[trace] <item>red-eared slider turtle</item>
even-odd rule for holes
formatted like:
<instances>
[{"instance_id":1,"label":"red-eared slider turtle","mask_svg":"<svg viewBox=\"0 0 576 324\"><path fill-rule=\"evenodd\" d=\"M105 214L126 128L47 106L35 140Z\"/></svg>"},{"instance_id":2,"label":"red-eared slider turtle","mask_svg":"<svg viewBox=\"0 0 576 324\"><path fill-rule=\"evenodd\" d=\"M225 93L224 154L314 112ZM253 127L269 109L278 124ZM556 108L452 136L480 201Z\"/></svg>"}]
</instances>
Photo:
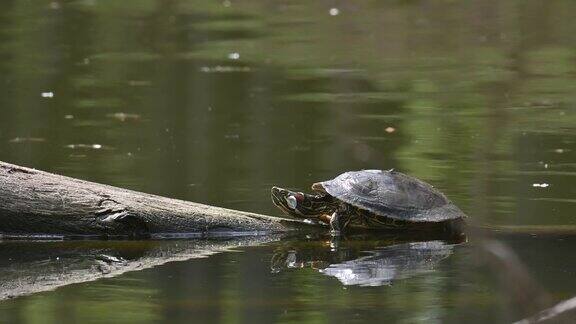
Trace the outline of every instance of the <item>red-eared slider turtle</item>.
<instances>
[{"instance_id":1,"label":"red-eared slider turtle","mask_svg":"<svg viewBox=\"0 0 576 324\"><path fill-rule=\"evenodd\" d=\"M405 230L452 231L456 228L460 230L465 214L441 193L430 185L415 178L393 170L384 171L380 170L363 170L343 173L334 179L313 184L312 189L317 193L311 194L292 191L277 187L272 188L271 193L274 204L289 215L298 218L317 219L329 222L332 233L337 235L350 224L355 227L392 229Z\"/></svg>"}]
</instances>

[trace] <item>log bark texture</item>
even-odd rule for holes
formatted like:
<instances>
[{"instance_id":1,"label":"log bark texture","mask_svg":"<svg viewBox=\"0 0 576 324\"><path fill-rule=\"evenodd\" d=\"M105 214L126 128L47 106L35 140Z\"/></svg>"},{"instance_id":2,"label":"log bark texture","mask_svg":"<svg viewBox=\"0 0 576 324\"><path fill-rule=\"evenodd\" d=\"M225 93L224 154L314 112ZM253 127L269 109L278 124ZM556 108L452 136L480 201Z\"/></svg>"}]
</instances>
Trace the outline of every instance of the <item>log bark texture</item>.
<instances>
[{"instance_id":1,"label":"log bark texture","mask_svg":"<svg viewBox=\"0 0 576 324\"><path fill-rule=\"evenodd\" d=\"M200 236L266 233L275 232L283 232L307 225L301 222L274 217L216 207L143 193L67 177L6 163L0 161L0 236L39 236L43 235L112 237L117 236L149 236L157 234L174 234L179 233L196 234Z\"/></svg>"}]
</instances>

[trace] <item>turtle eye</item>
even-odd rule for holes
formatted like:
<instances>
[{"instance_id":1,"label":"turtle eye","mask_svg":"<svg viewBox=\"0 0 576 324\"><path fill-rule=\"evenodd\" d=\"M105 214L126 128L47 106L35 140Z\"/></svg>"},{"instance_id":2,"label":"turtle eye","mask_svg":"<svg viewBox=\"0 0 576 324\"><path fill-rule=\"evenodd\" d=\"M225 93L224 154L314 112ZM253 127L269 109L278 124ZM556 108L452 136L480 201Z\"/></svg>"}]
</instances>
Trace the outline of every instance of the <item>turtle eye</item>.
<instances>
[{"instance_id":1,"label":"turtle eye","mask_svg":"<svg viewBox=\"0 0 576 324\"><path fill-rule=\"evenodd\" d=\"M286 198L286 200L289 208L290 207L292 209L296 209L297 205L297 198L292 195L291 195Z\"/></svg>"}]
</instances>

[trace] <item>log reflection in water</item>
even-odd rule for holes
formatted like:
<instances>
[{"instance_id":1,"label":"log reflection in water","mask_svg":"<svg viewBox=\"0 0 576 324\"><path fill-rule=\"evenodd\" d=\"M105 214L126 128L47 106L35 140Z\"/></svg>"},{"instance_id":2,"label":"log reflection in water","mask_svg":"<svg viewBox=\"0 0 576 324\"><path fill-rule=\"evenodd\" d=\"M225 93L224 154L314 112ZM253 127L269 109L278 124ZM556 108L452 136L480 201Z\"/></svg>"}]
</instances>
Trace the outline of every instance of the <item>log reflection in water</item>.
<instances>
[{"instance_id":1,"label":"log reflection in water","mask_svg":"<svg viewBox=\"0 0 576 324\"><path fill-rule=\"evenodd\" d=\"M44 242L0 241L0 300L46 291L70 284L96 280L101 278L112 277L131 271L146 269L174 261L181 261L209 256L213 254L244 246L251 246L278 240L280 236L270 236L242 237L235 238L184 240L142 241L72 241Z\"/></svg>"}]
</instances>

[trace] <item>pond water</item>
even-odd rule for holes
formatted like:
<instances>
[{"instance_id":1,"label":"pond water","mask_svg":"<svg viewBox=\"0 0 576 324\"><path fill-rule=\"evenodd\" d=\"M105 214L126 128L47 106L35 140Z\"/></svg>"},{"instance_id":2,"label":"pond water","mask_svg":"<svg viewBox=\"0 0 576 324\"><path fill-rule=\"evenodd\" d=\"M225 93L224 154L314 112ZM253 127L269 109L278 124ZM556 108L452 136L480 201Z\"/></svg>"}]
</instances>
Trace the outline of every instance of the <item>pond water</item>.
<instances>
[{"instance_id":1,"label":"pond water","mask_svg":"<svg viewBox=\"0 0 576 324\"><path fill-rule=\"evenodd\" d=\"M571 1L368 1L356 3L337 1L193 1L107 0L44 1L4 0L0 12L0 160L85 179L151 193L252 212L280 215L268 198L271 185L305 189L314 181L329 179L344 171L371 168L400 170L436 185L480 225L557 226L576 224L576 70L575 3ZM510 322L539 311L524 309L498 276L504 271L476 261L475 242L405 242L369 236L330 243L327 237L274 238L199 259L182 260L91 282L67 286L39 294L0 301L0 322L15 323L116 322L339 322ZM553 233L545 235L503 234L495 237L513 248L538 283L556 302L576 295L575 235ZM108 244L106 252L130 260L121 244ZM34 245L53 256L59 243ZM23 247L0 243L0 253Z\"/></svg>"}]
</instances>

